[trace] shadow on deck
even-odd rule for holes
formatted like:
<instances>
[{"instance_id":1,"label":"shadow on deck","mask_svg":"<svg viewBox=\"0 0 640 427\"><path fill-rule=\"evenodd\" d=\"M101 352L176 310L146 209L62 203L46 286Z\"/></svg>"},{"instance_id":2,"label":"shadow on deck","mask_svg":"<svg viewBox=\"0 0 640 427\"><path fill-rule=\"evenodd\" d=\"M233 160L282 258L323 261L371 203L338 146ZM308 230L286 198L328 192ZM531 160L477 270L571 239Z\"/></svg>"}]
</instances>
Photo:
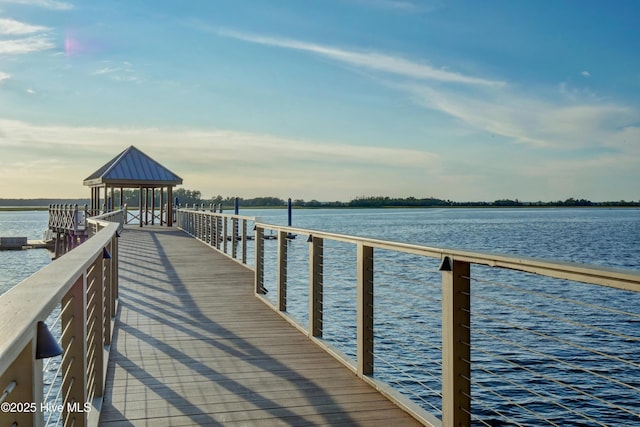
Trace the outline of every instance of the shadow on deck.
<instances>
[{"instance_id":1,"label":"shadow on deck","mask_svg":"<svg viewBox=\"0 0 640 427\"><path fill-rule=\"evenodd\" d=\"M126 229L120 240L120 304L107 375L107 386L100 422L103 426L172 425L350 425L421 425L409 415L394 405L300 333L253 295L253 272L177 230L150 227Z\"/></svg>"}]
</instances>

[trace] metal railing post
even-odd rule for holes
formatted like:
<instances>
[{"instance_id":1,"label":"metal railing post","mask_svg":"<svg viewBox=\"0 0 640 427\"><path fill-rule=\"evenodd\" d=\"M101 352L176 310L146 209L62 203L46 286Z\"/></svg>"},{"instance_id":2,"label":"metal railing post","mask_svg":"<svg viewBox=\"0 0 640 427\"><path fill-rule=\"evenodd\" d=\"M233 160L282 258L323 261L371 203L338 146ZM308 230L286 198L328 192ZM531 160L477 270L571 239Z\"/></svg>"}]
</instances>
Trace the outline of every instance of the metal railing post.
<instances>
[{"instance_id":1,"label":"metal railing post","mask_svg":"<svg viewBox=\"0 0 640 427\"><path fill-rule=\"evenodd\" d=\"M468 426L471 422L471 393L470 380L471 374L470 357L470 263L455 260L450 257L445 257L440 267L442 274L442 388L443 395L442 402L442 416L443 426Z\"/></svg>"},{"instance_id":2,"label":"metal railing post","mask_svg":"<svg viewBox=\"0 0 640 427\"><path fill-rule=\"evenodd\" d=\"M256 227L255 234L255 294L264 294L264 229L260 227Z\"/></svg>"},{"instance_id":3,"label":"metal railing post","mask_svg":"<svg viewBox=\"0 0 640 427\"><path fill-rule=\"evenodd\" d=\"M218 217L215 212L215 209L212 214L212 228L213 226L212 235L212 240L211 245L215 248L217 248L219 239L218 236L219 235L218 228Z\"/></svg>"},{"instance_id":4,"label":"metal railing post","mask_svg":"<svg viewBox=\"0 0 640 427\"><path fill-rule=\"evenodd\" d=\"M237 252L238 230L238 220L235 216L232 219L232 247L231 249L232 253L231 255L233 259L237 259Z\"/></svg>"},{"instance_id":5,"label":"metal railing post","mask_svg":"<svg viewBox=\"0 0 640 427\"><path fill-rule=\"evenodd\" d=\"M226 255L227 251L227 250L228 242L227 244L228 228L228 224L227 217L223 217L223 251Z\"/></svg>"},{"instance_id":6,"label":"metal railing post","mask_svg":"<svg viewBox=\"0 0 640 427\"><path fill-rule=\"evenodd\" d=\"M323 256L323 238L311 236L311 244L309 247L309 274L310 278L309 301L309 333L315 337L322 337L323 333L323 266L322 262Z\"/></svg>"},{"instance_id":7,"label":"metal railing post","mask_svg":"<svg viewBox=\"0 0 640 427\"><path fill-rule=\"evenodd\" d=\"M207 243L211 246L214 246L214 216L213 214L209 214L207 215L208 221L208 239Z\"/></svg>"},{"instance_id":8,"label":"metal railing post","mask_svg":"<svg viewBox=\"0 0 640 427\"><path fill-rule=\"evenodd\" d=\"M242 243L242 263L245 264L247 263L247 221L246 219L242 219L242 233L241 237Z\"/></svg>"},{"instance_id":9,"label":"metal railing post","mask_svg":"<svg viewBox=\"0 0 640 427\"><path fill-rule=\"evenodd\" d=\"M278 231L278 259L277 257L278 272L277 280L278 286L278 310L282 311L286 311L287 307L287 243L287 232L283 231Z\"/></svg>"},{"instance_id":10,"label":"metal railing post","mask_svg":"<svg viewBox=\"0 0 640 427\"><path fill-rule=\"evenodd\" d=\"M357 371L359 376L372 375L374 367L374 359L373 355L374 345L373 323L374 309L373 256L373 247L364 245L362 242L358 242L357 247Z\"/></svg>"}]
</instances>

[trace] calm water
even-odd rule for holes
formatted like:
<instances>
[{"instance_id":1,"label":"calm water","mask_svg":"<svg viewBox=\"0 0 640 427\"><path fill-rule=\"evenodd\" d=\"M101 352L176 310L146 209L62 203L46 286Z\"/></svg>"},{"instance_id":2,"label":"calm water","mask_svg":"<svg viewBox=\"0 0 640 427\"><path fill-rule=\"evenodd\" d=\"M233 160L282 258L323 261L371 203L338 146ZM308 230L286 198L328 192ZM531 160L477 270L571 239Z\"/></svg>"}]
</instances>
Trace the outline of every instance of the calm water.
<instances>
[{"instance_id":1,"label":"calm water","mask_svg":"<svg viewBox=\"0 0 640 427\"><path fill-rule=\"evenodd\" d=\"M0 294L5 292L43 267L51 262L50 252L45 249L35 249L22 251L0 251ZM26 237L30 240L42 239L48 223L48 211L0 211L0 237Z\"/></svg>"},{"instance_id":2,"label":"calm water","mask_svg":"<svg viewBox=\"0 0 640 427\"><path fill-rule=\"evenodd\" d=\"M304 228L428 245L532 256L640 270L640 210L636 209L381 209L359 210L294 210L293 226ZM50 262L49 252L44 250L0 251L0 293L16 284ZM40 239L47 226L47 211L0 212L0 236L26 236L30 239ZM242 215L257 215L262 222L285 225L288 218L284 210L240 210Z\"/></svg>"},{"instance_id":3,"label":"calm water","mask_svg":"<svg viewBox=\"0 0 640 427\"><path fill-rule=\"evenodd\" d=\"M603 265L640 270L640 210L636 209L547 209L381 209L359 210L294 210L292 225L297 227L441 247L445 247L529 256ZM239 212L244 215L257 215L263 222L286 225L286 212L265 210L248 210Z\"/></svg>"},{"instance_id":4,"label":"calm water","mask_svg":"<svg viewBox=\"0 0 640 427\"><path fill-rule=\"evenodd\" d=\"M479 415L485 425L541 424L528 418L528 411L541 412L560 425L594 425L560 408L547 408L540 394L550 393L570 409L575 407L608 425L640 425L640 420L617 409L592 407L578 391L585 390L606 401L613 399L622 407L635 408L640 400L640 393L629 389L613 387L561 361L567 361L640 388L640 362L636 339L640 337L640 321L617 312L640 313L640 294L615 292L609 289L512 274L491 269L472 269L472 275L484 276L488 282L473 282L472 314L474 381L474 413ZM640 210L636 209L382 209L360 210L295 210L292 225L297 227L435 246L546 258L629 269L640 270ZM376 353L389 360L376 359L376 376L414 394L412 398L427 409L437 413L440 403L434 390L439 390L439 348L428 348L440 340L440 277L436 264L425 265L422 259L376 256ZM354 272L339 268L344 259L355 259L354 249L336 244L330 251L325 247L325 338L352 357L355 335ZM12 251L0 251L0 293L5 291L51 261L47 250ZM47 212L0 212L0 235L40 238L47 224ZM290 259L290 269L304 272L300 277L290 277L288 311L305 325L307 301L305 275L308 268L302 259ZM285 210L240 210L243 215L258 216L261 222L285 225L288 218ZM636 367L603 361L579 348L588 345L635 362ZM597 330L587 329L576 334L570 322L575 321L629 336L630 340L601 336ZM554 298L573 298L587 303L580 306L525 294L521 290L546 293ZM553 380L547 381L514 367L514 363L548 373ZM512 399L527 409L521 410L488 392L482 392L484 386ZM527 385L535 394L521 392L509 382ZM561 337L561 343L540 337L547 334ZM542 361L535 348L553 356ZM306 251L304 238L291 242ZM267 252L275 252L276 243L265 243ZM551 318L537 316L538 310L551 314ZM510 415L506 418L496 417L496 410ZM399 380L395 368L402 370L406 375ZM572 383L569 389L558 386L558 382ZM526 315L511 306L527 307Z\"/></svg>"}]
</instances>

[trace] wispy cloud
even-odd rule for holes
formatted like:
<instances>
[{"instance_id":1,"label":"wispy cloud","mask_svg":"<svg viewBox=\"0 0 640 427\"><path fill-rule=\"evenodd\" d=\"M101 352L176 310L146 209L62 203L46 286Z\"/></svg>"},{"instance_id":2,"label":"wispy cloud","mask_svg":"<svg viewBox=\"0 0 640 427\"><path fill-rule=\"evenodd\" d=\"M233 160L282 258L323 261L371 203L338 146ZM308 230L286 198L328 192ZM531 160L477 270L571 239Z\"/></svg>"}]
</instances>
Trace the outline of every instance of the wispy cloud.
<instances>
[{"instance_id":1,"label":"wispy cloud","mask_svg":"<svg viewBox=\"0 0 640 427\"><path fill-rule=\"evenodd\" d=\"M93 75L100 76L105 76L111 79L116 81L133 82L142 82L141 78L136 75L136 72L133 66L130 62L125 61L119 66L115 66L107 65L92 72Z\"/></svg>"},{"instance_id":2,"label":"wispy cloud","mask_svg":"<svg viewBox=\"0 0 640 427\"><path fill-rule=\"evenodd\" d=\"M435 10L441 6L443 0L422 0L418 1L404 0L349 0L349 1L360 4L367 7L390 10L401 12L422 12Z\"/></svg>"},{"instance_id":3,"label":"wispy cloud","mask_svg":"<svg viewBox=\"0 0 640 427\"><path fill-rule=\"evenodd\" d=\"M73 5L71 3L55 0L0 0L0 4L3 3L9 3L29 5L54 10L68 10L73 9Z\"/></svg>"},{"instance_id":4,"label":"wispy cloud","mask_svg":"<svg viewBox=\"0 0 640 427\"><path fill-rule=\"evenodd\" d=\"M586 71L582 71L581 74L584 77L589 77L591 76L590 72L585 70Z\"/></svg>"},{"instance_id":5,"label":"wispy cloud","mask_svg":"<svg viewBox=\"0 0 640 427\"><path fill-rule=\"evenodd\" d=\"M417 173L421 178L412 178L412 182L422 182L425 174L437 167L438 156L424 150L351 145L283 138L273 135L221 130L171 130L151 128L133 129L36 125L20 121L0 119L0 144L3 148L4 161L0 170L0 179L18 179L12 166L17 162L25 165L47 156L58 159L61 165L77 171L77 164L87 165L87 170L71 177L68 173L45 177L48 171L22 167L21 176L38 177L47 182L58 180L64 181L51 186L53 192L67 184L77 194L82 194L81 180L100 164L96 157L107 160L129 145L135 145L183 177L188 187L210 191L211 181L221 188L228 188L220 183L229 179L229 190L237 189L240 181L246 181L246 190L255 195L264 195L277 191L288 191L297 186L306 185L310 188L323 188L327 195L336 189L353 187L353 196L362 194L356 188L364 182L374 190L390 187L393 173L406 178ZM260 170L260 180L238 179L253 176ZM180 150L175 150L175 142L180 141ZM368 175L364 181L358 174ZM43 186L33 186L43 192Z\"/></svg>"},{"instance_id":6,"label":"wispy cloud","mask_svg":"<svg viewBox=\"0 0 640 427\"><path fill-rule=\"evenodd\" d=\"M28 24L11 19L0 18L0 35L22 35L35 33L49 30L48 27L41 26Z\"/></svg>"},{"instance_id":7,"label":"wispy cloud","mask_svg":"<svg viewBox=\"0 0 640 427\"><path fill-rule=\"evenodd\" d=\"M11 76L10 74L3 72L0 71L0 85L6 80L8 80Z\"/></svg>"},{"instance_id":8,"label":"wispy cloud","mask_svg":"<svg viewBox=\"0 0 640 427\"><path fill-rule=\"evenodd\" d=\"M223 36L229 37L248 42L270 46L297 50L319 55L353 66L361 67L366 69L414 79L436 81L445 83L499 87L506 85L503 81L480 78L433 67L429 65L397 56L376 52L362 52L285 38L280 38L250 34L226 29L222 29L217 32Z\"/></svg>"},{"instance_id":9,"label":"wispy cloud","mask_svg":"<svg viewBox=\"0 0 640 427\"><path fill-rule=\"evenodd\" d=\"M51 39L45 36L40 35L20 39L10 40L0 40L0 54L22 54L39 51L51 49L55 47L55 45L51 40Z\"/></svg>"},{"instance_id":10,"label":"wispy cloud","mask_svg":"<svg viewBox=\"0 0 640 427\"><path fill-rule=\"evenodd\" d=\"M153 128L131 129L34 125L20 121L0 119L0 127L4 132L4 144L18 144L34 141L70 148L80 144L108 150L114 140L121 140L123 144L136 143L146 144L155 141L162 146L171 147L177 139L181 141L181 147L198 154L191 159L198 165L206 157L206 163L224 160L261 163L268 161L291 159L310 161L336 161L352 163L360 163L406 167L423 167L435 160L436 156L428 152L397 147L392 148L328 143L283 138L271 135L222 130L199 131L169 130ZM205 146L211 149L211 157L197 149ZM172 154L172 158L181 158L180 154Z\"/></svg>"},{"instance_id":11,"label":"wispy cloud","mask_svg":"<svg viewBox=\"0 0 640 427\"><path fill-rule=\"evenodd\" d=\"M102 68L97 70L92 73L94 75L99 75L110 74L121 71L122 70L121 68L111 67L104 67Z\"/></svg>"},{"instance_id":12,"label":"wispy cloud","mask_svg":"<svg viewBox=\"0 0 640 427\"><path fill-rule=\"evenodd\" d=\"M7 18L0 18L0 36L8 36L11 38L0 40L0 54L12 55L17 54L24 54L53 48L54 45L49 36L45 34L39 34L33 35L31 34L47 32L50 28L43 26L33 25ZM31 35L27 37L20 36Z\"/></svg>"},{"instance_id":13,"label":"wispy cloud","mask_svg":"<svg viewBox=\"0 0 640 427\"><path fill-rule=\"evenodd\" d=\"M284 38L269 37L224 29L217 32L224 36L258 44L301 51L330 58L336 61L369 70L387 73L383 83L406 91L417 104L446 114L479 131L493 134L538 147L558 149L572 149L588 147L604 147L609 140L615 140L620 132L640 121L640 113L633 108L610 101L604 101L587 92L576 90L571 91L564 85L560 85L560 90L553 93L542 94L524 90L516 85L497 80L472 76L440 69L395 55L376 52L364 52ZM409 84L397 77L412 79ZM591 76L587 70L581 74L586 77Z\"/></svg>"},{"instance_id":14,"label":"wispy cloud","mask_svg":"<svg viewBox=\"0 0 640 427\"><path fill-rule=\"evenodd\" d=\"M428 108L443 112L478 130L510 138L516 141L542 148L569 150L592 147L607 147L610 140L616 140L621 132L640 121L640 112L631 107L600 100L596 102L591 99L577 99L575 95L567 102L559 92L555 98L551 94L547 98L530 94L520 93L514 90L505 90L485 92L457 92L446 89L415 85L405 88L416 102Z\"/></svg>"}]
</instances>

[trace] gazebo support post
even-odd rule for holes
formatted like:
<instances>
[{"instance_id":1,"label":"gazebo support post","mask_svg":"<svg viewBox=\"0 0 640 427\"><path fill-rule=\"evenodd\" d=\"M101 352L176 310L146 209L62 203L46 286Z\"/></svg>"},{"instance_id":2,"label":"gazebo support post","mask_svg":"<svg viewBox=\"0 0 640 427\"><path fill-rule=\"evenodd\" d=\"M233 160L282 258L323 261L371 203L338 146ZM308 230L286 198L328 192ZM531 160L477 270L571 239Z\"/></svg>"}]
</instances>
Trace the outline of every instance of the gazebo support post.
<instances>
[{"instance_id":1,"label":"gazebo support post","mask_svg":"<svg viewBox=\"0 0 640 427\"><path fill-rule=\"evenodd\" d=\"M155 225L155 187L153 187L151 193L151 224L154 225Z\"/></svg>"},{"instance_id":2,"label":"gazebo support post","mask_svg":"<svg viewBox=\"0 0 640 427\"><path fill-rule=\"evenodd\" d=\"M144 221L145 225L148 225L148 204L149 206L148 199L148 188L145 188L144 191Z\"/></svg>"},{"instance_id":3,"label":"gazebo support post","mask_svg":"<svg viewBox=\"0 0 640 427\"><path fill-rule=\"evenodd\" d=\"M161 187L160 190L160 226L164 225L163 224L164 204L164 187Z\"/></svg>"},{"instance_id":4,"label":"gazebo support post","mask_svg":"<svg viewBox=\"0 0 640 427\"><path fill-rule=\"evenodd\" d=\"M143 227L143 197L143 188L141 185L139 188L139 219L140 227Z\"/></svg>"},{"instance_id":5,"label":"gazebo support post","mask_svg":"<svg viewBox=\"0 0 640 427\"><path fill-rule=\"evenodd\" d=\"M167 187L167 225L168 227L172 227L173 223L173 201L172 190L172 186Z\"/></svg>"}]
</instances>

